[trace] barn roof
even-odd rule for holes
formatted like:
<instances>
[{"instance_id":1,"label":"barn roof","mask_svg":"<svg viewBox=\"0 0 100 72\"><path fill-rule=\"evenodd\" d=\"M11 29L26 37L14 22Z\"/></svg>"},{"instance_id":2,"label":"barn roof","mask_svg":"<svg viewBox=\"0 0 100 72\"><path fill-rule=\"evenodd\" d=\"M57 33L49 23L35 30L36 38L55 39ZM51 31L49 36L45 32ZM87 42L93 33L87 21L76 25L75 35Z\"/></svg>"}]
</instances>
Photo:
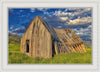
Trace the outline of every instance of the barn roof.
<instances>
[{"instance_id":1,"label":"barn roof","mask_svg":"<svg viewBox=\"0 0 100 72\"><path fill-rule=\"evenodd\" d=\"M35 19L37 16L44 25L51 34L54 39L59 41L59 39L56 34L53 28L46 22L40 17L37 15L36 14Z\"/></svg>"}]
</instances>

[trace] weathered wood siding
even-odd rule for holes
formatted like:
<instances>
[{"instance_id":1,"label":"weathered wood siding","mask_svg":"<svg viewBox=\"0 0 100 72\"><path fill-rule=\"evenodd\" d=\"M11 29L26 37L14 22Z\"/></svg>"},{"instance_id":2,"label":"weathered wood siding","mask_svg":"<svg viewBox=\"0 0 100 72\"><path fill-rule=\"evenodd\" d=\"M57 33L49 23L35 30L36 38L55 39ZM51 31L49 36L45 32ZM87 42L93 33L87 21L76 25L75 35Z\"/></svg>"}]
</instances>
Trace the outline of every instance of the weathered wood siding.
<instances>
[{"instance_id":1,"label":"weathered wood siding","mask_svg":"<svg viewBox=\"0 0 100 72\"><path fill-rule=\"evenodd\" d=\"M21 52L24 53L25 53L29 56L31 56L31 42L32 30L33 26L32 28L33 24L33 20L25 32L21 39ZM29 40L29 53L26 52L26 40Z\"/></svg>"},{"instance_id":2,"label":"weathered wood siding","mask_svg":"<svg viewBox=\"0 0 100 72\"><path fill-rule=\"evenodd\" d=\"M52 44L51 35L49 32L39 19L37 17L37 20L35 20L33 27L31 41L32 39L31 44L32 42L32 47L31 48L33 49L31 54L33 58L34 57L38 57L51 58L52 56L52 46L51 48Z\"/></svg>"},{"instance_id":3,"label":"weathered wood siding","mask_svg":"<svg viewBox=\"0 0 100 72\"><path fill-rule=\"evenodd\" d=\"M52 56L52 43L51 34L50 33L41 21L38 17L35 17L31 24L30 25L27 29L23 36L22 35L21 42L21 52L25 53L29 56L34 57L38 57L51 58ZM26 52L26 40L29 40L29 53Z\"/></svg>"}]
</instances>

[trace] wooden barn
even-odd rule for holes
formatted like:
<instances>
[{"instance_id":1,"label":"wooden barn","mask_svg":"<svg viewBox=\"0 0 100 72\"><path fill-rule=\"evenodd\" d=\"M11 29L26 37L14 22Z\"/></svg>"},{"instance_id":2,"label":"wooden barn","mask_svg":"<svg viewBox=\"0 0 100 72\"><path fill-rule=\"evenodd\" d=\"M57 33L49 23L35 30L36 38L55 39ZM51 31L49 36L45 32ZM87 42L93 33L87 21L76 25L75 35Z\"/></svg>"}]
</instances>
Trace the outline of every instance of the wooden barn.
<instances>
[{"instance_id":1,"label":"wooden barn","mask_svg":"<svg viewBox=\"0 0 100 72\"><path fill-rule=\"evenodd\" d=\"M26 30L21 39L21 52L26 54L31 57L36 58L41 58L39 57L46 58L51 58L55 55L53 54L65 53L74 52L78 52L82 53L86 52L85 47L83 43L82 39L73 32L72 29L57 29L53 28L42 19L41 17L37 16L32 20L32 21Z\"/></svg>"}]
</instances>

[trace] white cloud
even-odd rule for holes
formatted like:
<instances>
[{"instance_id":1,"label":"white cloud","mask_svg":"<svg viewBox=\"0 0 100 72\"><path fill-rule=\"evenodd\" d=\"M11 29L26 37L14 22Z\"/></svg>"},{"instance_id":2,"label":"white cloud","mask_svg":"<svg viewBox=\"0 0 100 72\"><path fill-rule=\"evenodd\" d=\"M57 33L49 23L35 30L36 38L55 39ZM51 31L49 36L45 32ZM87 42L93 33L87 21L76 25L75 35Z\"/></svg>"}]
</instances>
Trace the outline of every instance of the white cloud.
<instances>
[{"instance_id":1,"label":"white cloud","mask_svg":"<svg viewBox=\"0 0 100 72\"><path fill-rule=\"evenodd\" d=\"M50 12L44 11L43 13L49 15L51 15L55 12Z\"/></svg>"},{"instance_id":2,"label":"white cloud","mask_svg":"<svg viewBox=\"0 0 100 72\"><path fill-rule=\"evenodd\" d=\"M11 29L15 28L14 27L13 24L10 28Z\"/></svg>"},{"instance_id":3,"label":"white cloud","mask_svg":"<svg viewBox=\"0 0 100 72\"><path fill-rule=\"evenodd\" d=\"M35 12L35 8L31 8L30 10L31 12Z\"/></svg>"},{"instance_id":4,"label":"white cloud","mask_svg":"<svg viewBox=\"0 0 100 72\"><path fill-rule=\"evenodd\" d=\"M68 17L60 17L61 20L66 21L68 20Z\"/></svg>"},{"instance_id":5,"label":"white cloud","mask_svg":"<svg viewBox=\"0 0 100 72\"><path fill-rule=\"evenodd\" d=\"M12 31L8 31L8 34L12 34L16 35L18 33L13 33Z\"/></svg>"},{"instance_id":6,"label":"white cloud","mask_svg":"<svg viewBox=\"0 0 100 72\"><path fill-rule=\"evenodd\" d=\"M88 12L92 11L91 10L91 8L85 8L82 10L80 9L82 8L78 9L78 11L77 11L72 14L73 16L82 14Z\"/></svg>"},{"instance_id":7,"label":"white cloud","mask_svg":"<svg viewBox=\"0 0 100 72\"><path fill-rule=\"evenodd\" d=\"M56 12L52 15L59 16L71 15L73 13L61 11L60 10L58 11L54 11Z\"/></svg>"},{"instance_id":8,"label":"white cloud","mask_svg":"<svg viewBox=\"0 0 100 72\"><path fill-rule=\"evenodd\" d=\"M81 36L91 36L92 32L91 33L92 27L92 25L90 25L86 28L84 28L76 29L78 28L72 30L78 35Z\"/></svg>"},{"instance_id":9,"label":"white cloud","mask_svg":"<svg viewBox=\"0 0 100 72\"><path fill-rule=\"evenodd\" d=\"M20 10L20 12L23 12L23 10Z\"/></svg>"},{"instance_id":10,"label":"white cloud","mask_svg":"<svg viewBox=\"0 0 100 72\"><path fill-rule=\"evenodd\" d=\"M91 10L93 9L89 8L66 8L64 11L60 10L57 11L57 10L53 13L52 11L52 13L45 11L44 10L44 14L50 15L51 14L58 17L56 18L60 20L60 22L63 22L64 20L66 26L67 24L70 25L79 25L90 24L92 21L92 17L87 15L89 14L87 13L91 13ZM43 10L45 8L40 8L40 10ZM73 11L71 12L67 12L68 10ZM85 16L85 14L86 14L86 15ZM51 18L52 18L52 17L51 16ZM47 18L46 17L46 19L47 19Z\"/></svg>"},{"instance_id":11,"label":"white cloud","mask_svg":"<svg viewBox=\"0 0 100 72\"><path fill-rule=\"evenodd\" d=\"M81 17L83 18L79 18L72 20L70 20L68 24L71 25L79 25L88 24L92 22L92 17Z\"/></svg>"},{"instance_id":12,"label":"white cloud","mask_svg":"<svg viewBox=\"0 0 100 72\"><path fill-rule=\"evenodd\" d=\"M54 15L58 16L62 16L66 15L73 16L82 14L86 12L89 12L93 9L89 8L68 8L66 9L64 10L66 11L60 11L62 10L56 11L55 11ZM67 12L68 10L72 11L76 11L74 12Z\"/></svg>"},{"instance_id":13,"label":"white cloud","mask_svg":"<svg viewBox=\"0 0 100 72\"><path fill-rule=\"evenodd\" d=\"M47 15L51 14L48 12L44 12L44 14L49 14Z\"/></svg>"},{"instance_id":14,"label":"white cloud","mask_svg":"<svg viewBox=\"0 0 100 72\"><path fill-rule=\"evenodd\" d=\"M67 8L68 10L73 11L80 11L84 9L85 8L81 8L74 7L70 8Z\"/></svg>"},{"instance_id":15,"label":"white cloud","mask_svg":"<svg viewBox=\"0 0 100 72\"><path fill-rule=\"evenodd\" d=\"M46 13L46 10L49 8L30 8L31 12L35 12L36 9L40 11L42 11Z\"/></svg>"},{"instance_id":16,"label":"white cloud","mask_svg":"<svg viewBox=\"0 0 100 72\"><path fill-rule=\"evenodd\" d=\"M45 11L49 8L36 8L41 11Z\"/></svg>"},{"instance_id":17,"label":"white cloud","mask_svg":"<svg viewBox=\"0 0 100 72\"><path fill-rule=\"evenodd\" d=\"M68 9L65 9L66 12Z\"/></svg>"},{"instance_id":18,"label":"white cloud","mask_svg":"<svg viewBox=\"0 0 100 72\"><path fill-rule=\"evenodd\" d=\"M16 28L16 29L12 31L8 31L9 34L13 34L24 33L26 29L24 27L22 28Z\"/></svg>"},{"instance_id":19,"label":"white cloud","mask_svg":"<svg viewBox=\"0 0 100 72\"><path fill-rule=\"evenodd\" d=\"M20 17L29 17L26 15L19 15L21 16L17 16Z\"/></svg>"}]
</instances>

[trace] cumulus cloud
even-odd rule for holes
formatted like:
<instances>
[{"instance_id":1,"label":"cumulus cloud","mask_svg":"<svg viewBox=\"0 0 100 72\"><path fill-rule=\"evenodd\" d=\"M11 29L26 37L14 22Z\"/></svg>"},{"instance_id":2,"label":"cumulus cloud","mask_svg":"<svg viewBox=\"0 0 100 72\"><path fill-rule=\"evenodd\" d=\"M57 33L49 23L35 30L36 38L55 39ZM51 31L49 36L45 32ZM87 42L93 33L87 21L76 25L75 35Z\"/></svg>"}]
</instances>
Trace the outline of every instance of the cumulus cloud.
<instances>
[{"instance_id":1,"label":"cumulus cloud","mask_svg":"<svg viewBox=\"0 0 100 72\"><path fill-rule=\"evenodd\" d=\"M59 9L60 10L55 10L53 13L52 11L50 12L46 11L49 9L47 8L33 8L31 9L33 13L35 10L36 9L42 11L43 11L44 14L49 15L44 17L44 18L47 22L51 24L51 23L54 24L60 25L62 21L63 25L71 25L72 26L73 25L75 27L74 25L83 25L90 24L92 21L91 14L92 8L67 8L63 11Z\"/></svg>"},{"instance_id":2,"label":"cumulus cloud","mask_svg":"<svg viewBox=\"0 0 100 72\"><path fill-rule=\"evenodd\" d=\"M70 19L74 19L79 17L82 18L82 17L86 17L90 16L91 17L92 8L79 8L81 9L76 9L78 10L74 11L70 17Z\"/></svg>"},{"instance_id":3,"label":"cumulus cloud","mask_svg":"<svg viewBox=\"0 0 100 72\"><path fill-rule=\"evenodd\" d=\"M61 20L65 21L69 20L68 17L60 17Z\"/></svg>"},{"instance_id":4,"label":"cumulus cloud","mask_svg":"<svg viewBox=\"0 0 100 72\"><path fill-rule=\"evenodd\" d=\"M54 11L56 12L52 15L58 16L62 16L71 15L73 13L61 11L60 10L58 11Z\"/></svg>"},{"instance_id":5,"label":"cumulus cloud","mask_svg":"<svg viewBox=\"0 0 100 72\"><path fill-rule=\"evenodd\" d=\"M67 8L67 12L68 10L71 11L80 11L84 9L85 8L81 8L71 7L72 8Z\"/></svg>"},{"instance_id":6,"label":"cumulus cloud","mask_svg":"<svg viewBox=\"0 0 100 72\"><path fill-rule=\"evenodd\" d=\"M67 25L68 26L69 25L70 27L77 27L75 25L79 25L79 26L82 25L83 27L86 26L87 27L88 25L87 24L91 24L92 23L91 11L92 11L92 8L66 8L63 12L62 10L57 10L53 13L53 12L50 14L50 12L44 12L45 14L51 15L51 17L48 18L47 16L45 17L46 21L49 21L50 22L49 20L51 20L54 25L56 23L57 25L61 24L62 21L63 25ZM51 15L52 13L53 15ZM56 16L55 18L54 16ZM51 18L53 18L52 20ZM90 15L88 16L88 15ZM54 20L56 20L54 21ZM57 21L55 22L55 21ZM53 21L52 21L53 20ZM58 22L57 22L58 21Z\"/></svg>"},{"instance_id":7,"label":"cumulus cloud","mask_svg":"<svg viewBox=\"0 0 100 72\"><path fill-rule=\"evenodd\" d=\"M41 11L45 11L49 8L36 8Z\"/></svg>"},{"instance_id":8,"label":"cumulus cloud","mask_svg":"<svg viewBox=\"0 0 100 72\"><path fill-rule=\"evenodd\" d=\"M20 17L27 17L27 15L19 15L21 16L17 16Z\"/></svg>"},{"instance_id":9,"label":"cumulus cloud","mask_svg":"<svg viewBox=\"0 0 100 72\"><path fill-rule=\"evenodd\" d=\"M54 12L50 12L44 11L43 13L47 15L51 15L55 13Z\"/></svg>"},{"instance_id":10,"label":"cumulus cloud","mask_svg":"<svg viewBox=\"0 0 100 72\"><path fill-rule=\"evenodd\" d=\"M23 32L27 29L23 28L17 28L13 31L11 32L18 33L25 33Z\"/></svg>"},{"instance_id":11,"label":"cumulus cloud","mask_svg":"<svg viewBox=\"0 0 100 72\"><path fill-rule=\"evenodd\" d=\"M13 24L10 28L11 29L15 28L14 27Z\"/></svg>"},{"instance_id":12,"label":"cumulus cloud","mask_svg":"<svg viewBox=\"0 0 100 72\"><path fill-rule=\"evenodd\" d=\"M80 15L80 18L85 17L91 16L92 8L66 8L64 11L60 10L56 10L53 14L53 15L58 16L64 16L65 17L66 16L70 19L75 19L79 17Z\"/></svg>"},{"instance_id":13,"label":"cumulus cloud","mask_svg":"<svg viewBox=\"0 0 100 72\"><path fill-rule=\"evenodd\" d=\"M45 11L49 8L31 8L30 10L31 12L35 12L35 10L37 10L45 12L47 12Z\"/></svg>"},{"instance_id":14,"label":"cumulus cloud","mask_svg":"<svg viewBox=\"0 0 100 72\"><path fill-rule=\"evenodd\" d=\"M79 25L86 24L90 24L92 22L92 18L90 17L81 17L83 18L79 18L72 20L70 20L68 24L71 25Z\"/></svg>"},{"instance_id":15,"label":"cumulus cloud","mask_svg":"<svg viewBox=\"0 0 100 72\"><path fill-rule=\"evenodd\" d=\"M17 35L17 33L13 33L12 31L8 31L9 36L11 34Z\"/></svg>"},{"instance_id":16,"label":"cumulus cloud","mask_svg":"<svg viewBox=\"0 0 100 72\"><path fill-rule=\"evenodd\" d=\"M93 9L89 8L80 9L82 8L78 9L75 13L74 11L73 15L80 15L84 13L85 13L89 12Z\"/></svg>"},{"instance_id":17,"label":"cumulus cloud","mask_svg":"<svg viewBox=\"0 0 100 72\"><path fill-rule=\"evenodd\" d=\"M21 12L23 12L23 10L18 11Z\"/></svg>"},{"instance_id":18,"label":"cumulus cloud","mask_svg":"<svg viewBox=\"0 0 100 72\"><path fill-rule=\"evenodd\" d=\"M16 29L12 31L8 31L9 34L15 34L24 33L26 29L24 28L16 28Z\"/></svg>"},{"instance_id":19,"label":"cumulus cloud","mask_svg":"<svg viewBox=\"0 0 100 72\"><path fill-rule=\"evenodd\" d=\"M73 29L74 32L84 40L88 40L86 39L91 40L92 38L92 25L90 25L86 28L78 28L80 29L77 28Z\"/></svg>"},{"instance_id":20,"label":"cumulus cloud","mask_svg":"<svg viewBox=\"0 0 100 72\"><path fill-rule=\"evenodd\" d=\"M67 17L63 17L52 15L46 15L48 16L44 16L43 19L48 23L52 25L54 27L63 25L62 26L62 28L85 28L89 26L92 22L92 17L83 17L81 18L79 17L73 20L71 20Z\"/></svg>"},{"instance_id":21,"label":"cumulus cloud","mask_svg":"<svg viewBox=\"0 0 100 72\"><path fill-rule=\"evenodd\" d=\"M30 10L31 12L35 12L35 8L31 8Z\"/></svg>"}]
</instances>

